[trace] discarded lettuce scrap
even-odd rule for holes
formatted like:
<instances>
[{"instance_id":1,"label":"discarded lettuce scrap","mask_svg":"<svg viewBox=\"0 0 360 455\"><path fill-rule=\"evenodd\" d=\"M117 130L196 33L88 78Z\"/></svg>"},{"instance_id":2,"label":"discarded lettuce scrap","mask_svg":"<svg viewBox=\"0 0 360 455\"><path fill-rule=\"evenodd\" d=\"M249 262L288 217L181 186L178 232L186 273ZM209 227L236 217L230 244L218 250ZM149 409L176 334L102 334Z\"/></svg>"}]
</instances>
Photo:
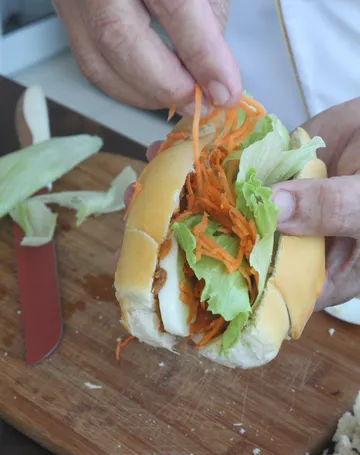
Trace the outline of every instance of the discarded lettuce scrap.
<instances>
[{"instance_id":1,"label":"discarded lettuce scrap","mask_svg":"<svg viewBox=\"0 0 360 455\"><path fill-rule=\"evenodd\" d=\"M86 135L77 135L73 136L53 138L12 153L0 158L0 218L9 215L23 230L25 234L21 244L25 246L41 246L52 240L55 230L58 216L48 208L46 204L56 204L76 211L76 227L80 226L90 215L97 215L119 211L125 209L124 194L127 187L136 180L136 173L130 166L125 168L111 183L108 191L71 191L34 195L38 191L52 183L70 171L82 162L99 151L103 143L99 137Z\"/></svg>"}]
</instances>

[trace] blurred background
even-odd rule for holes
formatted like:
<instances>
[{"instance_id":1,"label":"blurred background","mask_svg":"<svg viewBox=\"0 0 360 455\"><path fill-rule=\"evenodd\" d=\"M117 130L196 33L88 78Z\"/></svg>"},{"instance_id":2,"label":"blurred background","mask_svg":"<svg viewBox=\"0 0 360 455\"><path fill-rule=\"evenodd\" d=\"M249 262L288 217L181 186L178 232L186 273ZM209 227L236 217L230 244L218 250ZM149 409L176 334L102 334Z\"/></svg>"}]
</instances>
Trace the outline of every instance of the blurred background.
<instances>
[{"instance_id":1,"label":"blurred background","mask_svg":"<svg viewBox=\"0 0 360 455\"><path fill-rule=\"evenodd\" d=\"M65 30L57 17L50 0L0 0L0 74L16 81L26 86L36 84L42 85L47 97L91 118L108 127L146 146L153 141L165 136L170 129L167 119L167 111L161 111L151 112L125 106L111 99L87 82L79 71L70 51ZM154 27L159 29L155 22Z\"/></svg>"}]
</instances>

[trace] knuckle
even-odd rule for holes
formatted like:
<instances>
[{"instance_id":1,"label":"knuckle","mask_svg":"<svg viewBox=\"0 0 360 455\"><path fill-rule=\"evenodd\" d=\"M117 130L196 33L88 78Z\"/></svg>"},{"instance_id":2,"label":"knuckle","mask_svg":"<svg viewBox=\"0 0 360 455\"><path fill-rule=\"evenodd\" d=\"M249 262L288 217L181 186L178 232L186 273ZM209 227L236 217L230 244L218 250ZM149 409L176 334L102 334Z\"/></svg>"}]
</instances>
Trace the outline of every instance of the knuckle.
<instances>
[{"instance_id":1,"label":"knuckle","mask_svg":"<svg viewBox=\"0 0 360 455\"><path fill-rule=\"evenodd\" d=\"M330 190L326 185L322 184L319 188L318 198L317 202L319 209L319 215L317 218L318 227L323 231L329 231L334 233L338 232L339 234L345 231L347 219L343 215L344 200L343 193L339 187L335 186Z\"/></svg>"},{"instance_id":2,"label":"knuckle","mask_svg":"<svg viewBox=\"0 0 360 455\"><path fill-rule=\"evenodd\" d=\"M110 11L101 9L94 14L93 25L92 23L93 35L95 41L100 47L105 48L115 48L118 52L127 42L127 34L126 27L122 24L120 19L118 15L114 14Z\"/></svg>"},{"instance_id":3,"label":"knuckle","mask_svg":"<svg viewBox=\"0 0 360 455\"><path fill-rule=\"evenodd\" d=\"M202 45L198 44L193 46L188 46L184 49L183 54L183 58L187 65L191 66L191 67L195 65L199 67L200 67L205 63L207 58L206 51Z\"/></svg>"},{"instance_id":4,"label":"knuckle","mask_svg":"<svg viewBox=\"0 0 360 455\"><path fill-rule=\"evenodd\" d=\"M211 6L214 13L214 14L218 20L221 28L223 32L225 31L227 20L228 22L228 17L230 4L230 0L209 0Z\"/></svg>"},{"instance_id":5,"label":"knuckle","mask_svg":"<svg viewBox=\"0 0 360 455\"><path fill-rule=\"evenodd\" d=\"M95 55L87 56L82 52L77 53L77 58L78 66L80 70L87 80L96 85L100 85L105 77L104 72L99 64Z\"/></svg>"},{"instance_id":6,"label":"knuckle","mask_svg":"<svg viewBox=\"0 0 360 455\"><path fill-rule=\"evenodd\" d=\"M163 19L167 19L167 20L173 16L178 16L189 4L189 0L167 0L163 1L153 0L145 0L145 3L150 10L159 18L159 20Z\"/></svg>"}]
</instances>

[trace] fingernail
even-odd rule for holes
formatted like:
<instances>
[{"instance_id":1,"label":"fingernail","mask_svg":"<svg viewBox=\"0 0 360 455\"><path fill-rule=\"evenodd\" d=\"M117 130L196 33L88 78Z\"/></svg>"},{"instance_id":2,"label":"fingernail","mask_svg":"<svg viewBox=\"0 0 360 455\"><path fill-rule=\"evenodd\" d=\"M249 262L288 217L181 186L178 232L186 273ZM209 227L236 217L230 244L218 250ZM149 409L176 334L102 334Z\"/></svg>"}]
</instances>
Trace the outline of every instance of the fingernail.
<instances>
[{"instance_id":1,"label":"fingernail","mask_svg":"<svg viewBox=\"0 0 360 455\"><path fill-rule=\"evenodd\" d=\"M228 89L221 83L217 81L212 81L208 84L207 88L210 96L214 105L218 105L220 106L224 105L228 102L230 97L230 93Z\"/></svg>"},{"instance_id":2,"label":"fingernail","mask_svg":"<svg viewBox=\"0 0 360 455\"><path fill-rule=\"evenodd\" d=\"M183 115L184 116L190 116L190 117L194 116L195 110L195 102L192 102L187 105L183 107L178 109L179 114ZM202 104L200 113L201 117L205 117L210 114L213 109L212 107L208 106Z\"/></svg>"},{"instance_id":3,"label":"fingernail","mask_svg":"<svg viewBox=\"0 0 360 455\"><path fill-rule=\"evenodd\" d=\"M292 216L295 210L295 199L292 193L284 190L280 190L275 194L273 198L273 202L277 205L280 211L278 218L278 222L282 223L288 221Z\"/></svg>"}]
</instances>

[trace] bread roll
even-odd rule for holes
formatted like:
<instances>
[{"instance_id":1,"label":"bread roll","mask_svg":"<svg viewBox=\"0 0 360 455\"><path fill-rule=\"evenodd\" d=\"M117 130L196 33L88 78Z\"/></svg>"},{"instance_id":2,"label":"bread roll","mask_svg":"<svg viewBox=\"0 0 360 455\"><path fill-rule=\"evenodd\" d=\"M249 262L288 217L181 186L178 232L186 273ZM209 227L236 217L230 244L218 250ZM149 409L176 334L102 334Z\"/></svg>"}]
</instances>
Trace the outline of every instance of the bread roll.
<instances>
[{"instance_id":1,"label":"bread roll","mask_svg":"<svg viewBox=\"0 0 360 455\"><path fill-rule=\"evenodd\" d=\"M145 168L139 179L142 189L134 203L127 220L122 249L115 276L116 294L122 308L122 322L128 331L141 341L173 351L179 339L162 331L160 312L152 291L153 279L158 261L159 249L168 234L171 217L179 205L181 191L185 183L186 176L194 171L193 143L190 135L189 139L177 141L172 147L157 155ZM325 251L324 238L310 237L280 236L271 276L269 276L262 299L254 309L250 319L237 342L229 351L226 356L220 355L221 335L204 347L197 350L200 354L216 362L232 367L250 368L259 366L269 362L277 355L284 339L290 338L297 339L313 311L316 299L320 294L325 278ZM311 160L296 178L326 178L326 168L323 162L318 159ZM212 143L216 125L210 123L200 130L200 148ZM192 121L183 118L173 130L178 131L191 131ZM298 129L292 139L304 144L311 139L304 130Z\"/></svg>"}]
</instances>

